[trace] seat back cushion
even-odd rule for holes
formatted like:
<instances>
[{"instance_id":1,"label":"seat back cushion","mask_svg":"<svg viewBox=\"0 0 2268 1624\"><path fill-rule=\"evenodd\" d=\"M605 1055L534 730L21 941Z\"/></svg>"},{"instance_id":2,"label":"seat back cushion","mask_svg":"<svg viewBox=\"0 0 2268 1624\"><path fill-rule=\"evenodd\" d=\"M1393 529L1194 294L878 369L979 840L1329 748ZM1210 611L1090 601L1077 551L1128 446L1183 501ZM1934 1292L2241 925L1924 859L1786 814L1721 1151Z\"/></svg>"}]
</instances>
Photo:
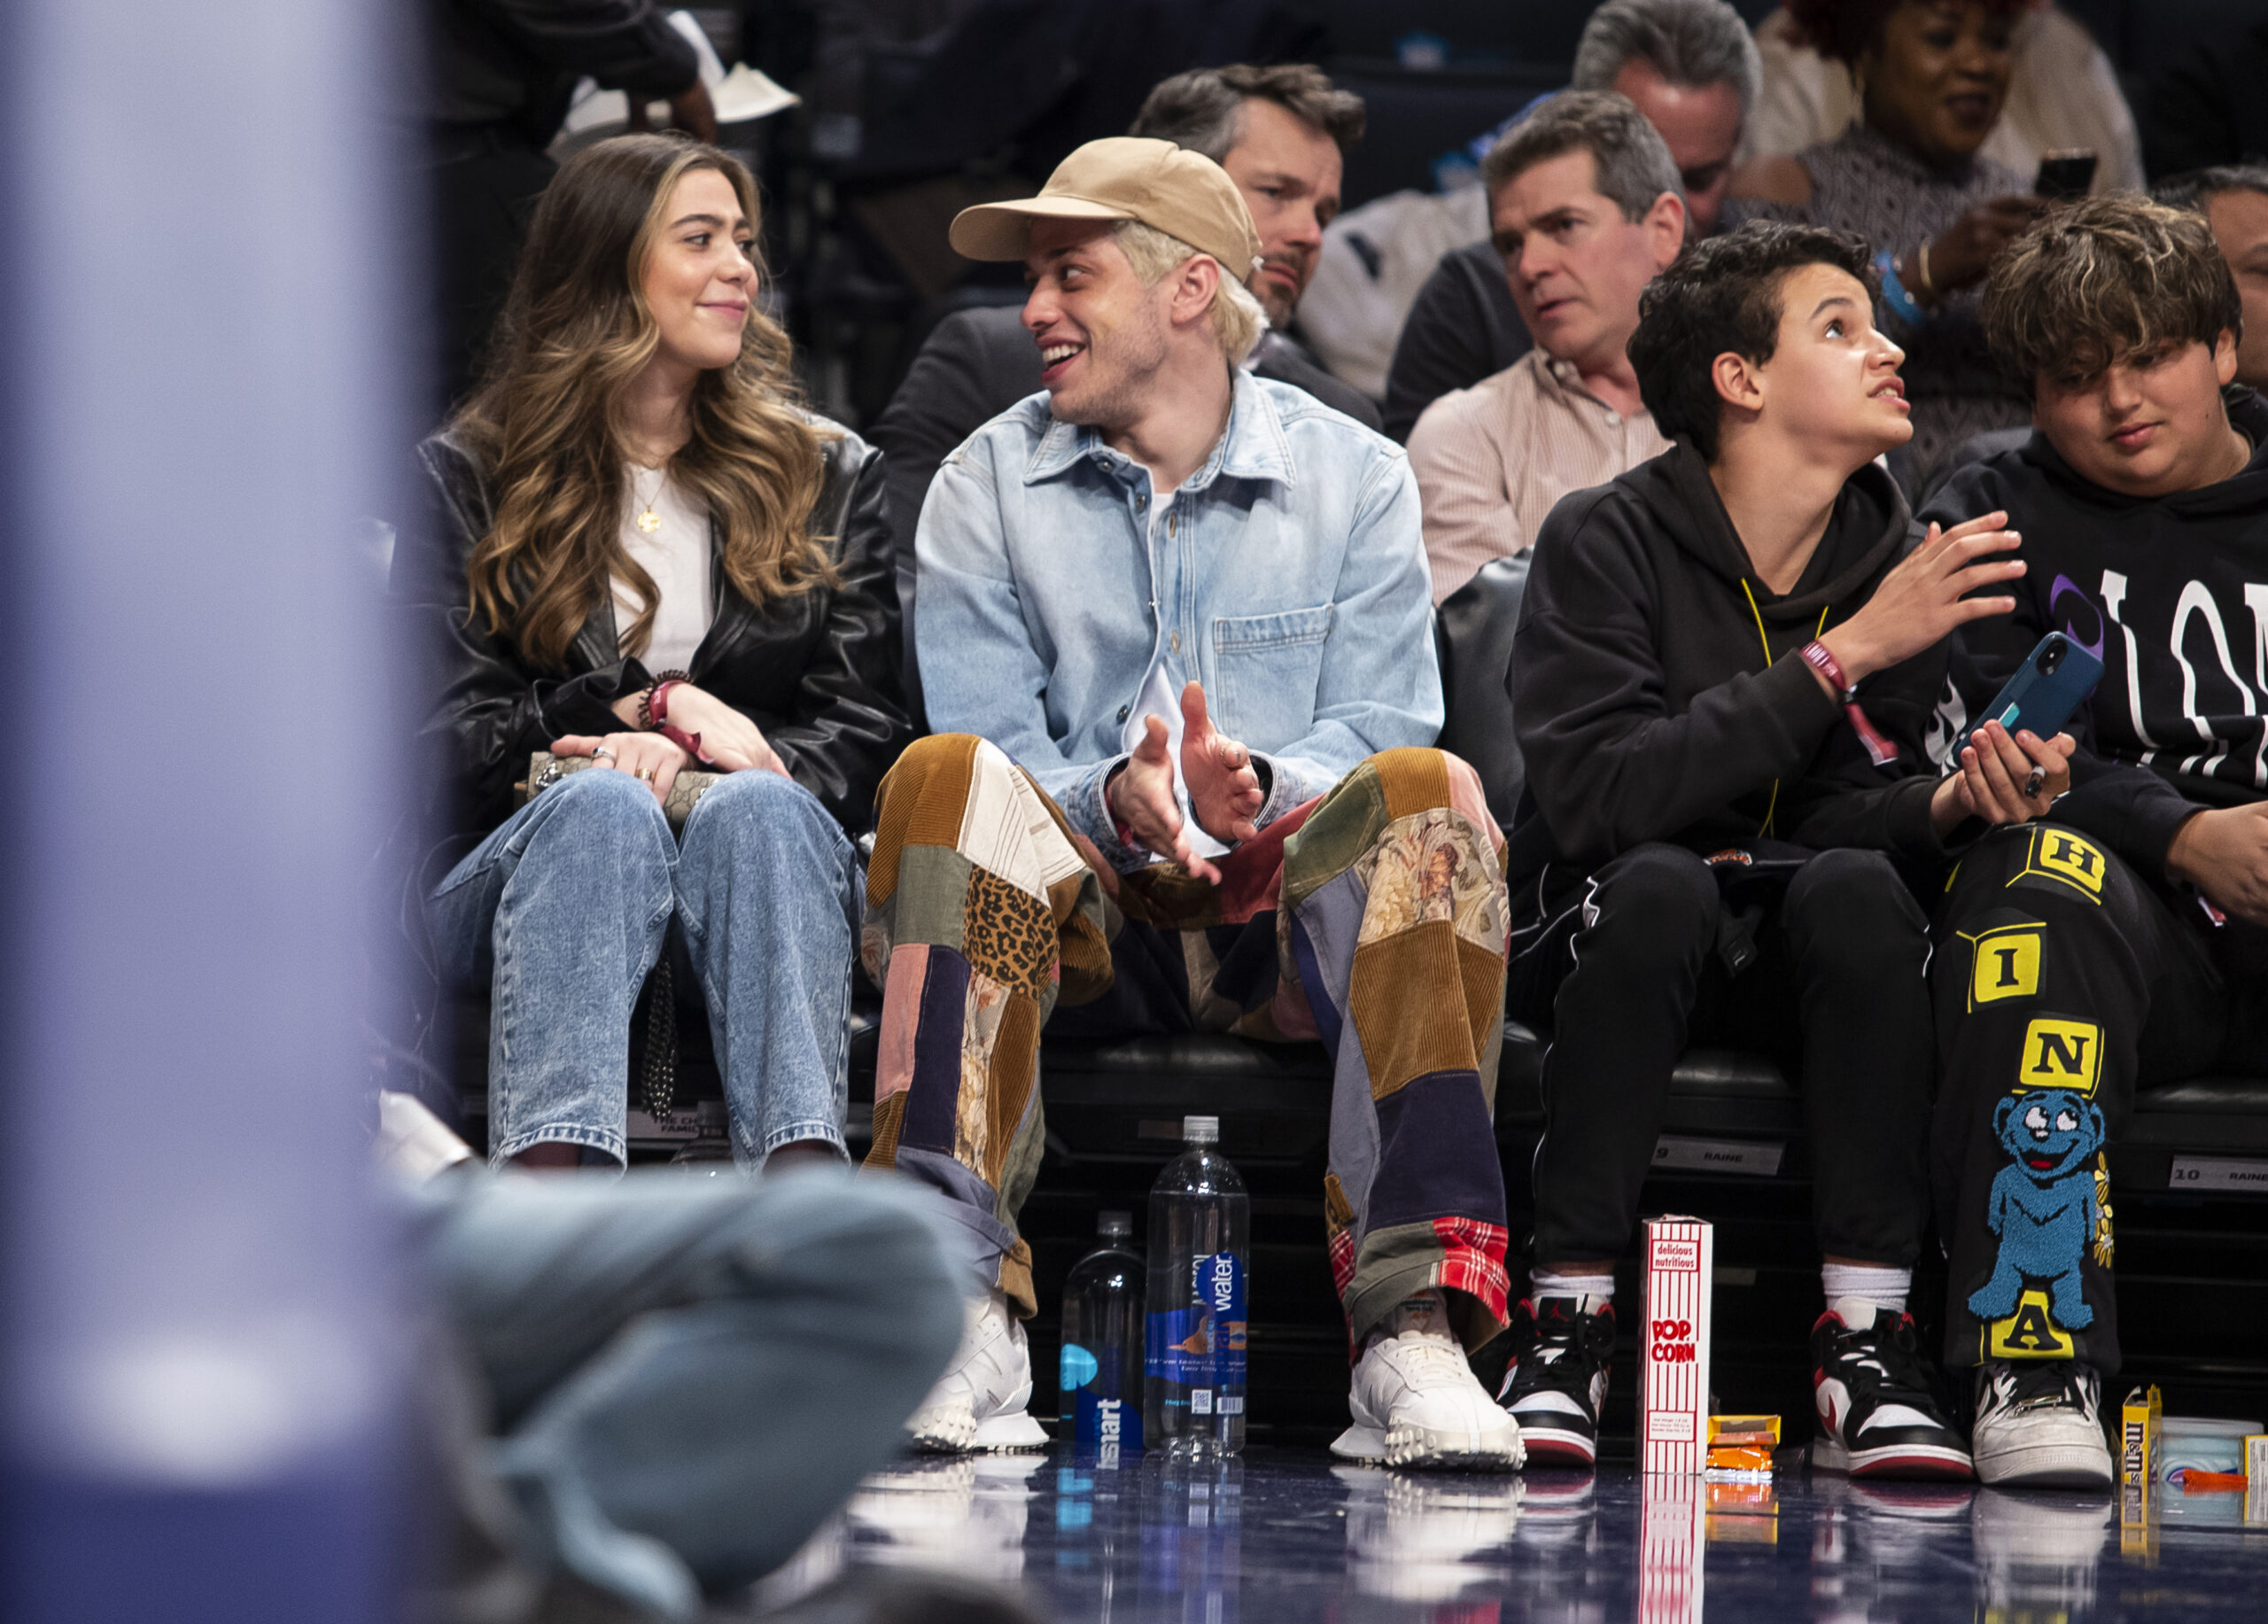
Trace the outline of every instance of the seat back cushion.
<instances>
[{"instance_id":1,"label":"seat back cushion","mask_svg":"<svg viewBox=\"0 0 2268 1624\"><path fill-rule=\"evenodd\" d=\"M1510 659L1531 556L1524 553L1490 562L1440 606L1437 624L1447 712L1440 746L1467 761L1479 773L1490 810L1502 828L1511 828L1523 781L1523 763L1513 733L1513 707L1507 686Z\"/></svg>"}]
</instances>

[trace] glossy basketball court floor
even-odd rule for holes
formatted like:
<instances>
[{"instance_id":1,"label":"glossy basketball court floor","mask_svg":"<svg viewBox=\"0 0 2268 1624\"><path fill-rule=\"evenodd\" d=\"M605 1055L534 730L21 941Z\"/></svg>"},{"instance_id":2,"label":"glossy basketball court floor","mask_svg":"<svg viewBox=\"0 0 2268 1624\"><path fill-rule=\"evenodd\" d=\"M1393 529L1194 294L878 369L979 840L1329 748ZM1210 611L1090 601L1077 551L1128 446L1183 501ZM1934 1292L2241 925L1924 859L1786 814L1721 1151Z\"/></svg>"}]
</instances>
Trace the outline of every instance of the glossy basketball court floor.
<instances>
[{"instance_id":1,"label":"glossy basketball court floor","mask_svg":"<svg viewBox=\"0 0 2268 1624\"><path fill-rule=\"evenodd\" d=\"M1517 1620L1695 1624L1701 1620L1961 1620L2019 1621L2268 1617L2268 1509L2240 1494L2171 1495L2127 1507L2117 1496L1905 1485L1865 1486L1802 1472L1798 1450L1770 1487L1641 1478L1627 1465L1495 1478L1401 1473L1334 1465L1322 1450L1259 1446L1231 1464L1195 1469L1148 1457L1107 1469L1068 1453L906 1462L875 1476L794 1566L765 1587L779 1600L855 1563L928 1566L1010 1589L1040 1618L1067 1620L1301 1620L1503 1624Z\"/></svg>"}]
</instances>

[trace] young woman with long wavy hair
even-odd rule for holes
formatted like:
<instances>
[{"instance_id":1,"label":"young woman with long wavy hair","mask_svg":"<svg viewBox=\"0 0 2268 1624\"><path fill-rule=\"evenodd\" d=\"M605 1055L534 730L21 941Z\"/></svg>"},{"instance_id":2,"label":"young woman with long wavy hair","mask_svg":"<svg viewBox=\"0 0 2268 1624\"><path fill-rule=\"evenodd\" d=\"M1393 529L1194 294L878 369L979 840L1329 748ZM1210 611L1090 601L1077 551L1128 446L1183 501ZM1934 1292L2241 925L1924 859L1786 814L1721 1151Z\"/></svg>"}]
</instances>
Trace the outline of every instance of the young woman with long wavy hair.
<instances>
[{"instance_id":1,"label":"young woman with long wavy hair","mask_svg":"<svg viewBox=\"0 0 2268 1624\"><path fill-rule=\"evenodd\" d=\"M437 643L442 681L424 732L447 759L459 839L472 847L425 896L426 918L443 976L493 990L489 1078L491 1160L532 1166L624 1162L631 1016L642 983L665 953L682 1001L706 1006L739 1159L750 1167L783 1154L842 1159L848 987L861 905L851 832L867 824L875 784L912 734L900 689L898 618L876 452L796 403L786 337L761 308L755 186L744 166L717 149L671 136L637 134L597 144L566 163L541 198L479 389L419 451L431 500L427 523L406 532L399 576ZM513 811L510 786L545 750L594 761ZM721 772L674 838L663 808L679 772Z\"/></svg>"}]
</instances>

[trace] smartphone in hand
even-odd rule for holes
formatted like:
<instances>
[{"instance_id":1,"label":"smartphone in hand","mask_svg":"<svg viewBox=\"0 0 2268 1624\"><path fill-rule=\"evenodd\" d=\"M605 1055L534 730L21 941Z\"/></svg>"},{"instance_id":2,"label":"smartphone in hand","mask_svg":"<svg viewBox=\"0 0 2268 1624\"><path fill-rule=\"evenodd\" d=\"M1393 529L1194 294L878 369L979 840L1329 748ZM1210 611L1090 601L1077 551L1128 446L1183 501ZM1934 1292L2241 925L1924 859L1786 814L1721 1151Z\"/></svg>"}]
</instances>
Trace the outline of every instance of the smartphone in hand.
<instances>
[{"instance_id":1,"label":"smartphone in hand","mask_svg":"<svg viewBox=\"0 0 2268 1624\"><path fill-rule=\"evenodd\" d=\"M2034 193L2051 201L2064 201L2084 197L2090 190L2098 164L2097 154L2090 149L2062 149L2049 152L2042 158L2034 181Z\"/></svg>"},{"instance_id":2,"label":"smartphone in hand","mask_svg":"<svg viewBox=\"0 0 2268 1624\"><path fill-rule=\"evenodd\" d=\"M2091 695L2104 672L2102 661L2058 631L2045 635L1986 709L1955 739L1948 762L1957 766L1961 750L1970 743L1975 728L1989 721L1999 721L2011 735L2025 728L2045 741L2062 732L2074 712Z\"/></svg>"}]
</instances>

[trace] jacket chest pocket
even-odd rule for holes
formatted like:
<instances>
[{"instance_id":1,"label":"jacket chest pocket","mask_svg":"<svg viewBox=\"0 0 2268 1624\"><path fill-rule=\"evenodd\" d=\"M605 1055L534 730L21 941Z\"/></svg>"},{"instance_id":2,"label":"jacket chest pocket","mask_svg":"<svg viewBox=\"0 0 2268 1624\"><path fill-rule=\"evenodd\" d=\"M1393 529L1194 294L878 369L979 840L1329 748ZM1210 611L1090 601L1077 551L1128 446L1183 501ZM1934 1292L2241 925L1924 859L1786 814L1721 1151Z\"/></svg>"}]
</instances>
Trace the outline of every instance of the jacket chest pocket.
<instances>
[{"instance_id":1,"label":"jacket chest pocket","mask_svg":"<svg viewBox=\"0 0 2268 1624\"><path fill-rule=\"evenodd\" d=\"M1262 616L1216 618L1212 623L1213 658L1216 674L1213 711L1221 728L1238 741L1264 750L1281 749L1308 733L1313 723L1324 650L1336 616L1335 605L1324 605Z\"/></svg>"}]
</instances>

